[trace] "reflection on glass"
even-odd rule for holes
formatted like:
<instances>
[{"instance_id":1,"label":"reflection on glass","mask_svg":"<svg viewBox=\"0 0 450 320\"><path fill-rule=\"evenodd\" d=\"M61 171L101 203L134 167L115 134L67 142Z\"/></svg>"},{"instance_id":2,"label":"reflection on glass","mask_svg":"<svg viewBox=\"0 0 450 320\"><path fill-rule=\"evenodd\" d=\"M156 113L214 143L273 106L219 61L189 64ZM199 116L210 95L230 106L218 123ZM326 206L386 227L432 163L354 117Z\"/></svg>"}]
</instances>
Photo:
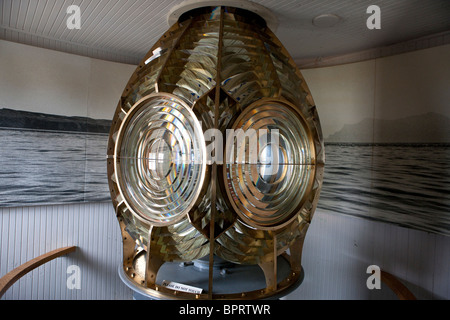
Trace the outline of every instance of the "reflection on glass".
<instances>
[{"instance_id":1,"label":"reflection on glass","mask_svg":"<svg viewBox=\"0 0 450 320\"><path fill-rule=\"evenodd\" d=\"M261 226L271 226L283 223L295 215L310 187L313 174L314 164L313 147L310 141L310 134L307 126L300 114L287 105L277 103L264 103L255 107L251 106L242 114L233 127L235 129L242 129L247 132L266 132L265 136L260 136L252 141L257 141L258 159L256 163L249 161L252 147L252 143L246 143L243 152L232 152L231 163L226 164L225 171L230 199L238 212L245 221Z\"/></svg>"},{"instance_id":2,"label":"reflection on glass","mask_svg":"<svg viewBox=\"0 0 450 320\"><path fill-rule=\"evenodd\" d=\"M148 102L137 106L130 119L126 121L121 133L121 143L118 149L119 173L122 179L121 186L129 205L140 215L153 222L166 222L171 221L186 211L197 196L204 177L204 164L202 158L202 150L204 142L198 123L189 109L174 100L170 100L164 97L156 97Z\"/></svg>"}]
</instances>

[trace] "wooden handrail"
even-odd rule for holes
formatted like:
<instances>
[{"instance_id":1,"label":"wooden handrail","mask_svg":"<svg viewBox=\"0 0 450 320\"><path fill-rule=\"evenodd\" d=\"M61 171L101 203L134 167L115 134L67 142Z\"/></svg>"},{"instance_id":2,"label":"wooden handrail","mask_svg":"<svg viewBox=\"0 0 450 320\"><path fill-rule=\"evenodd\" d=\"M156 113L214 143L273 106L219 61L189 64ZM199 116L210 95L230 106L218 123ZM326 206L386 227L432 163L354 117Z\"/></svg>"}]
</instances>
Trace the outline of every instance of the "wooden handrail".
<instances>
[{"instance_id":1,"label":"wooden handrail","mask_svg":"<svg viewBox=\"0 0 450 320\"><path fill-rule=\"evenodd\" d=\"M416 300L416 298L405 285L404 285L394 276L389 273L386 272L381 270L381 281L385 283L397 296L400 300Z\"/></svg>"},{"instance_id":2,"label":"wooden handrail","mask_svg":"<svg viewBox=\"0 0 450 320\"><path fill-rule=\"evenodd\" d=\"M33 259L12 270L1 278L0 279L0 299L8 289L19 279L29 272L45 263L67 254L75 251L77 247L75 246L69 246L54 250ZM416 297L410 292L408 288L401 283L396 277L384 271L381 271L381 281L385 283L398 297L401 300L416 300Z\"/></svg>"},{"instance_id":3,"label":"wooden handrail","mask_svg":"<svg viewBox=\"0 0 450 320\"><path fill-rule=\"evenodd\" d=\"M0 279L0 299L8 289L12 285L23 276L29 272L45 263L63 255L73 252L76 248L76 246L68 246L70 247L65 247L54 250L42 255L35 258L25 263L14 269L5 275Z\"/></svg>"}]
</instances>

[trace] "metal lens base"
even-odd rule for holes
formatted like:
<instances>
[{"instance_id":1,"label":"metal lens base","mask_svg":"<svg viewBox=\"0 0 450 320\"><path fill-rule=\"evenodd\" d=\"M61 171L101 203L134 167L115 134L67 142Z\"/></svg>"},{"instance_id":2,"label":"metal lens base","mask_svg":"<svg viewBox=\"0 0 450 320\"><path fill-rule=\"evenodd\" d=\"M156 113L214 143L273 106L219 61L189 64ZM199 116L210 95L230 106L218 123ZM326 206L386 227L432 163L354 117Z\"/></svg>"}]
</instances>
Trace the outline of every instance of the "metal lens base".
<instances>
[{"instance_id":1,"label":"metal lens base","mask_svg":"<svg viewBox=\"0 0 450 320\"><path fill-rule=\"evenodd\" d=\"M264 274L260 268L256 265L243 265L218 262L213 271L213 276L214 286L211 295L208 291L209 268L199 268L199 264L194 263L166 262L159 270L155 285L151 288L138 284L124 271L123 266L119 266L119 275L121 279L129 288L133 290L135 299L164 300L176 300L183 299L200 300L255 299L278 299L294 291L302 282L304 278L304 273L303 268L299 273L292 272L289 261L289 256L285 255L280 255L277 260L277 264L278 268L277 277L278 286L276 291L270 292L265 289L266 283ZM202 293L198 294L191 293L169 289L163 285L163 281L168 281L202 289ZM146 255L145 252L135 258L135 269L138 274L144 270L139 270L139 265L145 265Z\"/></svg>"}]
</instances>

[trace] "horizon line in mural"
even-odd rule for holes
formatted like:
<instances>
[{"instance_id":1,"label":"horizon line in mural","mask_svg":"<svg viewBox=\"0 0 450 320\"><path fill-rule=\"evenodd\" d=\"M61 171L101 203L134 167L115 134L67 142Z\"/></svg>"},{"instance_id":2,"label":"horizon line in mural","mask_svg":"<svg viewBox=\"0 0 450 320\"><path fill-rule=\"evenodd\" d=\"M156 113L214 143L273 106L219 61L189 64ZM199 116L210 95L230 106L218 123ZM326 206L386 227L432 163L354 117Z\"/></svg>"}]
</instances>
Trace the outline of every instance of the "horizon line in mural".
<instances>
[{"instance_id":1,"label":"horizon line in mural","mask_svg":"<svg viewBox=\"0 0 450 320\"><path fill-rule=\"evenodd\" d=\"M446 194L450 182L445 160L450 151L449 118L435 113L426 113L421 116L408 117L398 120L365 121L378 124L379 129L387 126L386 132L393 134L392 127L426 134L425 125L418 127L423 121L436 132L449 139L444 142L369 143L350 141L328 141L327 161L323 188L318 208L325 211L362 217L441 234L450 235L449 200ZM0 207L9 207L110 201L107 179L106 160L107 139L111 121L90 119L85 117L69 117L0 108L0 124L9 125L0 129L0 139L2 143L0 154ZM89 128L86 123L104 125L99 128ZM372 128L371 137L378 131ZM60 121L60 126L53 123Z\"/></svg>"},{"instance_id":2,"label":"horizon line in mural","mask_svg":"<svg viewBox=\"0 0 450 320\"><path fill-rule=\"evenodd\" d=\"M330 144L342 143L375 144L446 144L450 143L450 118L442 114L434 112L428 112L423 114L394 119L367 118L352 124L346 124L339 130L325 137L325 143ZM6 108L0 108L0 129L19 129L32 130L89 133L109 134L111 124L111 120L77 116L67 116L36 112L17 110Z\"/></svg>"}]
</instances>

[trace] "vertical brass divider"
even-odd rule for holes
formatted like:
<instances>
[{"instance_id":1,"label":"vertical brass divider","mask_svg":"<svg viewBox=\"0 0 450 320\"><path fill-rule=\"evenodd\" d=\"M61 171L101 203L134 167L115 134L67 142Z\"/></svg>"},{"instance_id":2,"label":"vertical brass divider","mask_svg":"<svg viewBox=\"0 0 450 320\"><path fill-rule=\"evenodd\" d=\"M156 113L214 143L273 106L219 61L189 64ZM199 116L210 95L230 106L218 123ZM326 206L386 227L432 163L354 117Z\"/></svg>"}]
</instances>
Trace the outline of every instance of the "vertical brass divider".
<instances>
[{"instance_id":1,"label":"vertical brass divider","mask_svg":"<svg viewBox=\"0 0 450 320\"><path fill-rule=\"evenodd\" d=\"M217 189L217 162L212 163L211 187L212 193L211 206L210 235L209 272L209 278L208 293L209 299L213 299L213 283L214 259L215 227L215 217L217 213L216 203ZM224 18L224 7L220 7L220 16L218 48L217 57L215 97L214 128L219 130L219 119L220 97L221 69L221 65L223 42Z\"/></svg>"},{"instance_id":2,"label":"vertical brass divider","mask_svg":"<svg viewBox=\"0 0 450 320\"><path fill-rule=\"evenodd\" d=\"M267 294L271 293L276 292L278 286L277 277L277 267L278 269L277 260L277 237L274 232L272 241L273 245L273 251L268 260L258 263L263 272L265 277L266 283L265 293Z\"/></svg>"},{"instance_id":3,"label":"vertical brass divider","mask_svg":"<svg viewBox=\"0 0 450 320\"><path fill-rule=\"evenodd\" d=\"M290 256L290 263L292 272L299 273L301 272L302 268L301 264L302 252L305 237L304 234L293 241L293 243L289 246Z\"/></svg>"},{"instance_id":4,"label":"vertical brass divider","mask_svg":"<svg viewBox=\"0 0 450 320\"><path fill-rule=\"evenodd\" d=\"M154 288L156 284L157 274L160 268L164 263L163 259L157 254L154 254L152 248L152 234L155 226L150 226L148 236L147 255L146 259L145 280L145 286L149 288Z\"/></svg>"},{"instance_id":5,"label":"vertical brass divider","mask_svg":"<svg viewBox=\"0 0 450 320\"><path fill-rule=\"evenodd\" d=\"M120 216L119 220L122 237L123 253L122 260L123 258L123 267L126 274L130 276L132 274L133 270L133 263L132 259L134 255L134 249L135 243L126 230L126 226L124 221L122 217Z\"/></svg>"},{"instance_id":6,"label":"vertical brass divider","mask_svg":"<svg viewBox=\"0 0 450 320\"><path fill-rule=\"evenodd\" d=\"M213 164L212 170L211 181L211 197L212 195L211 204L211 216L210 220L209 241L210 250L209 257L209 267L208 294L208 298L212 300L213 284L213 275L214 253L214 244L215 238L214 240L215 230L214 232L215 226L216 204L216 183L217 165Z\"/></svg>"}]
</instances>

